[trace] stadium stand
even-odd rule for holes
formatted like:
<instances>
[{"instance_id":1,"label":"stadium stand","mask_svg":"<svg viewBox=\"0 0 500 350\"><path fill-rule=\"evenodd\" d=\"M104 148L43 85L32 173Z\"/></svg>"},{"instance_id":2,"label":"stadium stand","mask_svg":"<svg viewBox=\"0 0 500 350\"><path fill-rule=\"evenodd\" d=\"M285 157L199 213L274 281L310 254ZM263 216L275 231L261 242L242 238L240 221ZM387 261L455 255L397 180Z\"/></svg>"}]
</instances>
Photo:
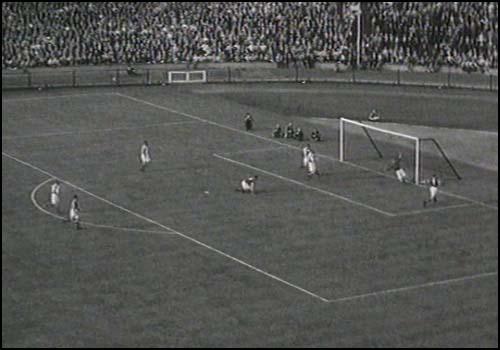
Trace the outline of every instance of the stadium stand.
<instances>
[{"instance_id":1,"label":"stadium stand","mask_svg":"<svg viewBox=\"0 0 500 350\"><path fill-rule=\"evenodd\" d=\"M317 62L338 62L348 65L355 63L356 21L349 2L267 2L212 3L152 2L137 3L89 2L2 2L2 69L13 69L46 66L52 67L82 65L200 62L250 62L257 61L274 62L279 66L298 65L311 68ZM376 69L387 63L414 65L425 65L432 71L443 65L458 66L467 71L498 68L498 2L411 2L362 3L362 13L364 53L362 60L362 68Z\"/></svg>"}]
</instances>

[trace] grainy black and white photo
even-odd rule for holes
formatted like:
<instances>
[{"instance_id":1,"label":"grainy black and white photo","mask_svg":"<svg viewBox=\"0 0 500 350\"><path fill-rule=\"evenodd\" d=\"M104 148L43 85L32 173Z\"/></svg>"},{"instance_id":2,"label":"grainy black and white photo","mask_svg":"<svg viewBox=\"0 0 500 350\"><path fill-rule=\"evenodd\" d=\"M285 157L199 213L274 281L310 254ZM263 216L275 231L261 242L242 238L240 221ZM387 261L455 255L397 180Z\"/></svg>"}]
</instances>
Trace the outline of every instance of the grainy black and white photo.
<instances>
[{"instance_id":1,"label":"grainy black and white photo","mask_svg":"<svg viewBox=\"0 0 500 350\"><path fill-rule=\"evenodd\" d=\"M498 348L498 2L2 2L2 348L75 348L124 347L203 348Z\"/></svg>"}]
</instances>

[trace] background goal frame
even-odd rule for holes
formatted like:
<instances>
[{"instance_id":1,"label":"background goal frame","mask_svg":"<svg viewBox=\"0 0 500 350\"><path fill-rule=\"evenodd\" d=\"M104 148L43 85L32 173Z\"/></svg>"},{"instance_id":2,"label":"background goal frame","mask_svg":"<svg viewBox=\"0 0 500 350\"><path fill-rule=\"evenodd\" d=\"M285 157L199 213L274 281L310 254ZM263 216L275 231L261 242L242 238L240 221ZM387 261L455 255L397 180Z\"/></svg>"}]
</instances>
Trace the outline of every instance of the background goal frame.
<instances>
[{"instance_id":1,"label":"background goal frame","mask_svg":"<svg viewBox=\"0 0 500 350\"><path fill-rule=\"evenodd\" d=\"M168 84L187 83L207 83L207 74L206 70L186 71L168 71ZM179 79L173 78L176 76L185 77L184 79ZM197 77L201 74L201 78Z\"/></svg>"},{"instance_id":2,"label":"background goal frame","mask_svg":"<svg viewBox=\"0 0 500 350\"><path fill-rule=\"evenodd\" d=\"M408 140L413 144L412 148L414 157L414 169L413 174L415 184L420 185L423 172L422 165L422 146L423 142L432 144L439 155L445 162L447 166L458 180L461 180L462 178L442 147L436 139L432 138L422 138L402 133L389 130L379 127L363 123L363 122L341 117L339 120L339 159L342 163L346 161L345 138L346 140L345 124L353 125L361 128L369 140L373 148L381 159L383 155L369 131L371 130L402 138Z\"/></svg>"}]
</instances>

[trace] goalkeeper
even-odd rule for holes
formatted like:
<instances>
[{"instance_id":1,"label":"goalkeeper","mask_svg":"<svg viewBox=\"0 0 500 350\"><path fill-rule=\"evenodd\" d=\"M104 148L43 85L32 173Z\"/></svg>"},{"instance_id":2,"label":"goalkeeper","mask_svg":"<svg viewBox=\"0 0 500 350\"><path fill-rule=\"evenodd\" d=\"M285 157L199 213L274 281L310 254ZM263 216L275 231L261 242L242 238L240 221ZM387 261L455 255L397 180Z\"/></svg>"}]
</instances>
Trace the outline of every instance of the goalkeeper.
<instances>
[{"instance_id":1,"label":"goalkeeper","mask_svg":"<svg viewBox=\"0 0 500 350\"><path fill-rule=\"evenodd\" d=\"M402 154L400 151L397 156L393 159L391 163L386 169L386 171L390 171L391 170L395 171L396 176L399 182L405 183L409 182L407 176L406 172L402 166L401 164L402 162Z\"/></svg>"}]
</instances>

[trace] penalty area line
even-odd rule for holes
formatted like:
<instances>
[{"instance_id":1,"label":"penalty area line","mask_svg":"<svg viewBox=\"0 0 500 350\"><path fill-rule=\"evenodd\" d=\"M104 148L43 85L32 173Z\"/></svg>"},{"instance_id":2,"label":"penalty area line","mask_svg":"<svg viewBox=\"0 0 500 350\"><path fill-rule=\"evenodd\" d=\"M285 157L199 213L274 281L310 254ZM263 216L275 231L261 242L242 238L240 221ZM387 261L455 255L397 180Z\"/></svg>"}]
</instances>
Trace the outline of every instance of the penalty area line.
<instances>
[{"instance_id":1,"label":"penalty area line","mask_svg":"<svg viewBox=\"0 0 500 350\"><path fill-rule=\"evenodd\" d=\"M285 149L285 147L283 146L277 146L275 147L270 147L260 148L245 150L238 151L228 152L221 153L222 155L227 156L239 154L248 154L265 152L269 152L281 150Z\"/></svg>"},{"instance_id":2,"label":"penalty area line","mask_svg":"<svg viewBox=\"0 0 500 350\"><path fill-rule=\"evenodd\" d=\"M338 194L305 184L305 183L282 176L272 172L244 163L222 156L218 154L214 153L213 156L217 158L234 164L254 170L259 172L294 184L305 188L311 190L345 201L351 204L359 206L376 212L383 215L391 217L395 217L395 214L381 210L377 208L371 206L351 199Z\"/></svg>"},{"instance_id":3,"label":"penalty area line","mask_svg":"<svg viewBox=\"0 0 500 350\"><path fill-rule=\"evenodd\" d=\"M489 204L484 202L479 201L463 196L440 189L439 192L444 195L450 197L458 199L481 206L498 211L498 207ZM390 176L384 173L356 164L344 160L342 163L344 163L353 167L361 169L370 172L374 173L387 178L394 179L394 176ZM425 188L425 185L412 183L410 184L421 188Z\"/></svg>"},{"instance_id":4,"label":"penalty area line","mask_svg":"<svg viewBox=\"0 0 500 350\"><path fill-rule=\"evenodd\" d=\"M415 210L397 213L395 213L395 217L406 216L424 214L429 213L436 212L444 210L456 209L460 208L469 207L475 205L472 203L461 203L463 204L450 205L441 207L437 207L425 209Z\"/></svg>"},{"instance_id":5,"label":"penalty area line","mask_svg":"<svg viewBox=\"0 0 500 350\"><path fill-rule=\"evenodd\" d=\"M39 134L28 135L6 136L1 137L4 140L13 140L35 138L51 137L56 136L76 135L93 134L113 132L120 131L128 131L139 130L143 129L156 128L189 124L200 123L196 121L188 121L184 120L182 121L177 121L161 123L152 124L148 124L140 126L121 127L109 128L97 129L93 129L74 131L68 131L54 132Z\"/></svg>"},{"instance_id":6,"label":"penalty area line","mask_svg":"<svg viewBox=\"0 0 500 350\"><path fill-rule=\"evenodd\" d=\"M328 300L328 303L336 303L352 301L366 298L370 297L374 297L397 293L400 293L420 289L428 288L432 287L458 283L482 278L492 277L498 275L498 270L493 272L489 272L466 276L450 279L430 282L422 284L390 289L374 292L356 295Z\"/></svg>"},{"instance_id":7,"label":"penalty area line","mask_svg":"<svg viewBox=\"0 0 500 350\"><path fill-rule=\"evenodd\" d=\"M166 231L157 231L141 229L126 227L115 226L109 225L97 224L90 222L84 221L82 220L81 222L84 226L100 228L121 231L142 233L153 234L166 235L174 235L174 233ZM54 180L54 178L49 178L36 186L32 191L30 196L32 204L40 211L49 216L62 221L66 220L65 216L58 215L45 209L42 205L40 205L36 199L36 195L40 189L48 183Z\"/></svg>"},{"instance_id":8,"label":"penalty area line","mask_svg":"<svg viewBox=\"0 0 500 350\"><path fill-rule=\"evenodd\" d=\"M233 256L194 238L186 234L180 232L172 228L117 204L84 189L76 185L62 179L32 164L2 151L2 155L18 163L30 168L51 178L56 179L92 197L139 218L173 233L195 244L205 248L213 252L261 274L277 282L278 282L309 296L326 303L329 300L325 298L293 283L287 281Z\"/></svg>"},{"instance_id":9,"label":"penalty area line","mask_svg":"<svg viewBox=\"0 0 500 350\"><path fill-rule=\"evenodd\" d=\"M39 96L35 97L17 98L4 98L2 99L2 103L7 102L18 102L36 100L52 99L63 98L84 97L91 97L102 96L113 95L116 93L110 92L107 92L103 93L97 93L75 94L56 95L48 96Z\"/></svg>"}]
</instances>

